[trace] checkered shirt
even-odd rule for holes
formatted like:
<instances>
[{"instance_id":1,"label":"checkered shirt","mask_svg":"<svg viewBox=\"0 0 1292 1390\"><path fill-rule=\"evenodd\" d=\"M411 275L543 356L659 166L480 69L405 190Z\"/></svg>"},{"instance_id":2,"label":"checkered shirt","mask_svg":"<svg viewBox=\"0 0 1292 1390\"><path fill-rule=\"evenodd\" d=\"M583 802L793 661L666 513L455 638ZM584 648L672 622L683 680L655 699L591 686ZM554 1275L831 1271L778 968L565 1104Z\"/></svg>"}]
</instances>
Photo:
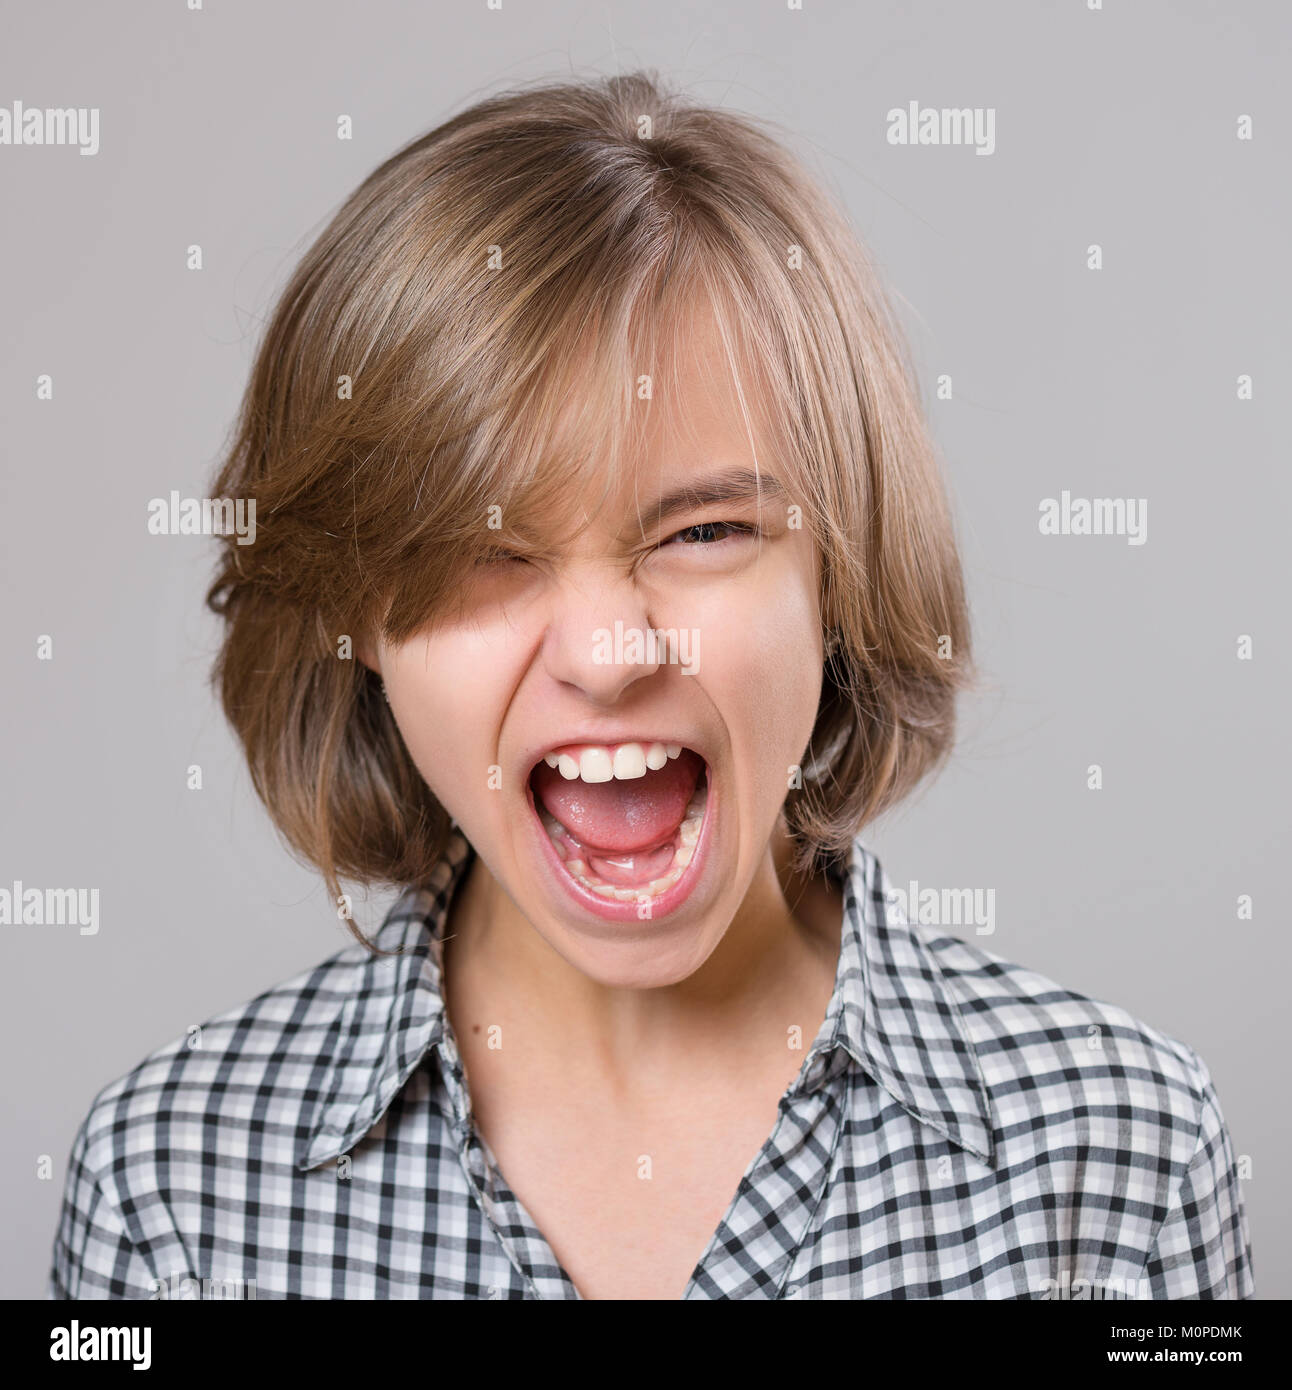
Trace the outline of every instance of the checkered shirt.
<instances>
[{"instance_id":1,"label":"checkered shirt","mask_svg":"<svg viewBox=\"0 0 1292 1390\"><path fill-rule=\"evenodd\" d=\"M858 839L840 876L845 904L835 988L824 1021L780 1103L774 1129L747 1170L681 1295L684 1299L869 1298L1043 1299L1066 1298L1236 1299L1254 1297L1247 1225L1236 1161L1208 1069L1193 1051L1114 1007L1087 999L957 937L905 920L876 857ZM247 1297L576 1299L580 1295L474 1128L464 1069L440 991L446 909L475 853L458 834L429 885L402 894L376 938L400 956L375 958L358 944L202 1026L198 1047L187 1036L160 1049L98 1094L73 1143L48 1292L55 1298Z\"/></svg>"}]
</instances>

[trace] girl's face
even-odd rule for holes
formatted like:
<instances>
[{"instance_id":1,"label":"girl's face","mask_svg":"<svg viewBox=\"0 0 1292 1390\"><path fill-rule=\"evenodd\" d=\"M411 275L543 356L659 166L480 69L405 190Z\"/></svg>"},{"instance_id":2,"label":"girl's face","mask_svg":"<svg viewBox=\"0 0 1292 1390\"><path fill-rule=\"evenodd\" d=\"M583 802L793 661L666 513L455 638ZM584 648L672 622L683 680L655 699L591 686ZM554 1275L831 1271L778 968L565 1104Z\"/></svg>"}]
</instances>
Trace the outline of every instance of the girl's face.
<instances>
[{"instance_id":1,"label":"girl's face","mask_svg":"<svg viewBox=\"0 0 1292 1390\"><path fill-rule=\"evenodd\" d=\"M383 642L364 657L384 678L391 709L417 768L472 844L491 878L492 912L515 912L571 965L602 985L639 988L677 983L704 965L733 922L785 912L768 842L815 721L824 670L815 548L777 478L776 460L759 451L760 493L753 455L718 341L707 329L689 340L694 359L680 374L686 430L655 441L622 495L589 516L577 540L543 557L498 559L468 577L464 612L393 648Z\"/></svg>"}]
</instances>

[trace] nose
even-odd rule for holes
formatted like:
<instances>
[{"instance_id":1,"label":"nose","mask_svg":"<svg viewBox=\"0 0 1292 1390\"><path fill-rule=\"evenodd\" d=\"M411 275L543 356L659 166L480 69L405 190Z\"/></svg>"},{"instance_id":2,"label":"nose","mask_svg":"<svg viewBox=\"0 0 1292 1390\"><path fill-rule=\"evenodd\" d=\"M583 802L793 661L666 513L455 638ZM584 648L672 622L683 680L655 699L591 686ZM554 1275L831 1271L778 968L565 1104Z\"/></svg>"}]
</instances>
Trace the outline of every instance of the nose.
<instances>
[{"instance_id":1,"label":"nose","mask_svg":"<svg viewBox=\"0 0 1292 1390\"><path fill-rule=\"evenodd\" d=\"M542 663L551 678L576 691L598 706L614 706L631 686L659 670L663 653L649 637L652 629L644 600L630 576L602 568L568 575L552 594L549 619L542 649Z\"/></svg>"}]
</instances>

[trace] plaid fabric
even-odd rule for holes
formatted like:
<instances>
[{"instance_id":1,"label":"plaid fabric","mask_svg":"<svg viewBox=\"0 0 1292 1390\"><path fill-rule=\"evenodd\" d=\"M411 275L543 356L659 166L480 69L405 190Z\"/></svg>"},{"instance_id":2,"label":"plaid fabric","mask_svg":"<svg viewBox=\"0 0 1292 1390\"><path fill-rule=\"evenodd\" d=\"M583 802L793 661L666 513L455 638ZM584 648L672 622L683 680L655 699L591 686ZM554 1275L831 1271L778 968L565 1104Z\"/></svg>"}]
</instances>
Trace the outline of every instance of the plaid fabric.
<instances>
[{"instance_id":1,"label":"plaid fabric","mask_svg":"<svg viewBox=\"0 0 1292 1390\"><path fill-rule=\"evenodd\" d=\"M1194 1052L1113 1007L1084 998L964 941L903 920L876 857L856 840L843 879L845 906L836 987L823 1023L779 1109L779 1118L694 1271L682 1298L1252 1298L1247 1222L1233 1154L1209 1073ZM381 926L381 946L405 945L401 957L374 959L358 945L203 1026L197 1048L185 1038L160 1049L98 1095L73 1144L50 1282L50 1297L575 1298L580 1296L474 1130L462 1063L442 1004L440 940L448 904L474 853L459 836L427 889L406 892Z\"/></svg>"}]
</instances>

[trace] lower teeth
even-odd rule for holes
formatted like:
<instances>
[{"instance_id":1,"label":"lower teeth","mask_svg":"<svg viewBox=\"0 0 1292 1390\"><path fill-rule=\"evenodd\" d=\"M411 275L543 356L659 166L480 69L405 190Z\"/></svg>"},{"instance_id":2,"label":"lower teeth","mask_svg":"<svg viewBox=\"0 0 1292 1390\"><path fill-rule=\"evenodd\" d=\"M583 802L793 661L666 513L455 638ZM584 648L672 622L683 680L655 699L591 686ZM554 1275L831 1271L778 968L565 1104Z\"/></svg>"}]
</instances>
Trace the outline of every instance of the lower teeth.
<instances>
[{"instance_id":1,"label":"lower teeth","mask_svg":"<svg viewBox=\"0 0 1292 1390\"><path fill-rule=\"evenodd\" d=\"M592 873L586 861L578 856L583 852L569 837L563 826L544 808L539 808L542 823L555 845L567 871L586 888L602 896L628 902L657 897L675 884L692 861L704 816L707 802L707 781L701 779L692 797L680 826L674 856L667 870L647 884L634 887L610 884Z\"/></svg>"}]
</instances>

